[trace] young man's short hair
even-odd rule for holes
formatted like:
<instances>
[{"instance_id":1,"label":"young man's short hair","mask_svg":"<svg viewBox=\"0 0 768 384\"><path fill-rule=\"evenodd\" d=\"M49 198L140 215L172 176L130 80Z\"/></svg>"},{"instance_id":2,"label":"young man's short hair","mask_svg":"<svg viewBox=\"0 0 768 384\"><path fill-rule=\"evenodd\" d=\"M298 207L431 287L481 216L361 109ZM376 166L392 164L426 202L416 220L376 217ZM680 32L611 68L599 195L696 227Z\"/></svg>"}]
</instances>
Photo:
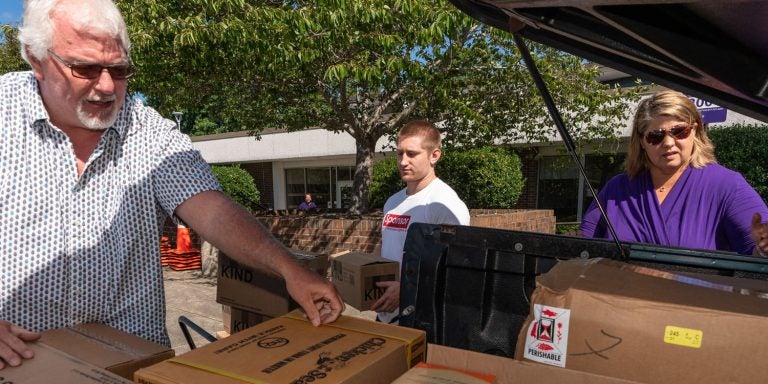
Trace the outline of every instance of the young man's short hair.
<instances>
[{"instance_id":1,"label":"young man's short hair","mask_svg":"<svg viewBox=\"0 0 768 384\"><path fill-rule=\"evenodd\" d=\"M416 120L407 123L401 128L398 134L398 142L406 137L420 136L424 138L422 145L427 148L432 149L441 149L441 136L439 131L432 122L424 120Z\"/></svg>"}]
</instances>

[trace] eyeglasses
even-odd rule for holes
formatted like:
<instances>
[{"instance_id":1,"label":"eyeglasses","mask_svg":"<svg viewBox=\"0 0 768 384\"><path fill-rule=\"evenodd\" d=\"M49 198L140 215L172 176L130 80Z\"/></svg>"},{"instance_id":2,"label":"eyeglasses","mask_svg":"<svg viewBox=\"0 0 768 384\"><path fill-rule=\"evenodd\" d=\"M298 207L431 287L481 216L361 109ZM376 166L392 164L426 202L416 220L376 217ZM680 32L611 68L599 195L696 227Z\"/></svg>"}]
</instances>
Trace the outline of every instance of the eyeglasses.
<instances>
[{"instance_id":1,"label":"eyeglasses","mask_svg":"<svg viewBox=\"0 0 768 384\"><path fill-rule=\"evenodd\" d=\"M644 136L646 142L651 145L657 145L661 143L665 138L668 134L677 140L683 140L689 137L693 127L689 125L685 125L683 126L677 126L672 128L668 130L664 130L660 129L646 132Z\"/></svg>"},{"instance_id":2,"label":"eyeglasses","mask_svg":"<svg viewBox=\"0 0 768 384\"><path fill-rule=\"evenodd\" d=\"M135 73L135 68L130 64L117 64L105 66L91 63L69 63L56 54L50 49L48 49L48 53L57 60L70 69L73 77L85 79L97 79L106 68L113 80L121 80L131 78Z\"/></svg>"}]
</instances>

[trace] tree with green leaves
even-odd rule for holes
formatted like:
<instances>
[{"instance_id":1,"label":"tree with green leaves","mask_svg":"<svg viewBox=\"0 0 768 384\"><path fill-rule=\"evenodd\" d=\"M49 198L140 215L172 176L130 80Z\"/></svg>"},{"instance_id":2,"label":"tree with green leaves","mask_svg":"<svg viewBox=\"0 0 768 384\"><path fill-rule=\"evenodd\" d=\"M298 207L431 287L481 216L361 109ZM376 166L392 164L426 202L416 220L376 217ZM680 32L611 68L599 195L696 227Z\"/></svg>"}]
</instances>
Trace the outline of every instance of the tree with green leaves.
<instances>
[{"instance_id":1,"label":"tree with green leaves","mask_svg":"<svg viewBox=\"0 0 768 384\"><path fill-rule=\"evenodd\" d=\"M18 39L18 29L12 25L8 24L4 24L1 26L3 37L1 42L0 40L0 75L8 72L29 70L30 69L29 65L25 62L21 56Z\"/></svg>"},{"instance_id":2,"label":"tree with green leaves","mask_svg":"<svg viewBox=\"0 0 768 384\"><path fill-rule=\"evenodd\" d=\"M313 0L302 1L188 0L116 0L125 13L134 44L133 56L141 71L131 85L164 114L174 110L207 111L204 117L232 131L250 130L256 133L268 127L295 130L316 127L349 134L356 140L356 161L351 212L367 212L372 162L377 140L393 136L404 122L421 117L442 123L446 146L474 147L490 144L553 139L555 131L509 34L477 23L445 1L411 0ZM637 98L637 92L601 85L595 80L599 71L580 59L533 43L531 49L556 101L567 108L561 112L577 141L616 136L619 122L626 115L628 102Z\"/></svg>"}]
</instances>

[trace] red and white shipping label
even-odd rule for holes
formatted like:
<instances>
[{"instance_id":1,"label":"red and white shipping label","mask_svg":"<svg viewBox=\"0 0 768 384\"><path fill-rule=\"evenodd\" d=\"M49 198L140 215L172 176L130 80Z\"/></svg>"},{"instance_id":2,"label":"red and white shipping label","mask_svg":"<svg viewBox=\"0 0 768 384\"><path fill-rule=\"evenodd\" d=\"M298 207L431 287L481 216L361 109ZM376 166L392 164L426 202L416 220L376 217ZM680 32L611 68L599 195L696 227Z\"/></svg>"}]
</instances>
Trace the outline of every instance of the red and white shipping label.
<instances>
[{"instance_id":1,"label":"red and white shipping label","mask_svg":"<svg viewBox=\"0 0 768 384\"><path fill-rule=\"evenodd\" d=\"M570 309L566 309L542 305L538 304L534 304L534 320L529 327L526 336L524 358L546 364L562 367L566 367L566 362L570 313Z\"/></svg>"}]
</instances>

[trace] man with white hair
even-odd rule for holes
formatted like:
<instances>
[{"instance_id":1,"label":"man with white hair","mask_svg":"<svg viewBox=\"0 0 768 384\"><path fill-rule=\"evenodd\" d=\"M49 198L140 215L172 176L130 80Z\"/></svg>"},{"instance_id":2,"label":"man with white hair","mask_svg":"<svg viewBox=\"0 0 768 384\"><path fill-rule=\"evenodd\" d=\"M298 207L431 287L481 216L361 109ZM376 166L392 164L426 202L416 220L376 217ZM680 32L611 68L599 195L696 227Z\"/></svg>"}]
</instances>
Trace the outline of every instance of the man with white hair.
<instances>
[{"instance_id":1,"label":"man with white hair","mask_svg":"<svg viewBox=\"0 0 768 384\"><path fill-rule=\"evenodd\" d=\"M265 269L284 277L291 296L301 305L314 325L336 320L344 307L333 284L296 263L290 252L274 239L252 216L220 192L220 188L208 165L177 126L137 100L127 99L127 81L134 73L126 25L112 0L28 0L19 34L23 56L34 70L0 76L0 94L5 105L0 110L0 215L3 225L0 229L0 368L18 365L33 354L25 343L37 339L40 331L87 322L101 322L161 344L170 345L166 329L163 285L159 249L161 227L169 214L175 216L234 259L248 266Z\"/></svg>"}]
</instances>

